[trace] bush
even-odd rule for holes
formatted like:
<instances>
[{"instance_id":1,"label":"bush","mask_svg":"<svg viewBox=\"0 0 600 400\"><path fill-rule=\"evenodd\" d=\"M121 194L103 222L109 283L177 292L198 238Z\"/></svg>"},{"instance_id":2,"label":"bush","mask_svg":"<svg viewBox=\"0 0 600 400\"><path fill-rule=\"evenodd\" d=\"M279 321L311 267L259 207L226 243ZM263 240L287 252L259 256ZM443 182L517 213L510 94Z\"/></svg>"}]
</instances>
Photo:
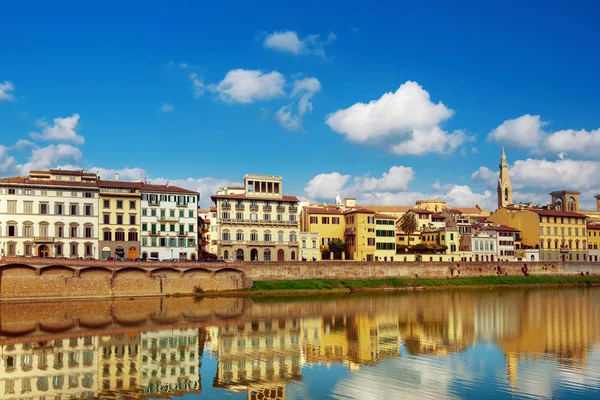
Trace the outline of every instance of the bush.
<instances>
[{"instance_id":1,"label":"bush","mask_svg":"<svg viewBox=\"0 0 600 400\"><path fill-rule=\"evenodd\" d=\"M322 260L328 260L330 259L330 255L332 253L327 249L326 249L322 251Z\"/></svg>"}]
</instances>

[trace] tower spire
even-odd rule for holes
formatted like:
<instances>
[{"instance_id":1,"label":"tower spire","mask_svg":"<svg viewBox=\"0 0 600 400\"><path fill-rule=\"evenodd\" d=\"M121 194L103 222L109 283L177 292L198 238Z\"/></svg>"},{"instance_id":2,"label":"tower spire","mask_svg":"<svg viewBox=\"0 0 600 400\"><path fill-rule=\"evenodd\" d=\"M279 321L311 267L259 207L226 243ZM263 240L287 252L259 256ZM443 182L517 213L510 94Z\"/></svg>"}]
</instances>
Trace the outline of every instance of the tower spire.
<instances>
[{"instance_id":1,"label":"tower spire","mask_svg":"<svg viewBox=\"0 0 600 400\"><path fill-rule=\"evenodd\" d=\"M513 204L512 195L512 183L511 185L505 151L503 146L501 157L501 162L499 165L500 172L499 175L497 191L498 193L498 208L503 208L510 204Z\"/></svg>"}]
</instances>

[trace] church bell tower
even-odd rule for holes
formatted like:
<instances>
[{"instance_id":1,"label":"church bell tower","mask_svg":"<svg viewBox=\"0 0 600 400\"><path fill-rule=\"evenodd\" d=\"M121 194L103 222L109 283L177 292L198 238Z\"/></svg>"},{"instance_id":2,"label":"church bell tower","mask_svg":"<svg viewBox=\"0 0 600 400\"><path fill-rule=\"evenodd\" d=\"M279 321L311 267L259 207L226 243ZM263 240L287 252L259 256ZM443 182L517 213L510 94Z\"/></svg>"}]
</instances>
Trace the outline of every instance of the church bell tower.
<instances>
[{"instance_id":1,"label":"church bell tower","mask_svg":"<svg viewBox=\"0 0 600 400\"><path fill-rule=\"evenodd\" d=\"M508 169L508 164L506 160L506 156L503 147L502 149L501 162L499 165L500 170L497 189L498 197L498 209L503 208L513 203L512 196L512 186L510 180Z\"/></svg>"}]
</instances>

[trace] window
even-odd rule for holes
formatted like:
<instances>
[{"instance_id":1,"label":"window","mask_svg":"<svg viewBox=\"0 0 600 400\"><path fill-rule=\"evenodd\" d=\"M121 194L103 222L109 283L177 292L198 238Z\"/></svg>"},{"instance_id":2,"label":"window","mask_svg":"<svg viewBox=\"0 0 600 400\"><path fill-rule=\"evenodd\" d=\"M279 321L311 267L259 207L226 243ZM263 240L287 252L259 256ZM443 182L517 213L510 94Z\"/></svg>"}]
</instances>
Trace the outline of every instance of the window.
<instances>
[{"instance_id":1,"label":"window","mask_svg":"<svg viewBox=\"0 0 600 400\"><path fill-rule=\"evenodd\" d=\"M123 201L121 200L117 200L116 203L116 208L119 209L123 209Z\"/></svg>"},{"instance_id":2,"label":"window","mask_svg":"<svg viewBox=\"0 0 600 400\"><path fill-rule=\"evenodd\" d=\"M72 243L71 246L71 256L77 256L78 254L78 244L76 243Z\"/></svg>"},{"instance_id":3,"label":"window","mask_svg":"<svg viewBox=\"0 0 600 400\"><path fill-rule=\"evenodd\" d=\"M374 224L374 217L370 216L368 217L367 218L367 223L370 224Z\"/></svg>"},{"instance_id":4,"label":"window","mask_svg":"<svg viewBox=\"0 0 600 400\"><path fill-rule=\"evenodd\" d=\"M112 239L112 233L109 231L104 231L103 234L103 240L106 241L111 241Z\"/></svg>"},{"instance_id":5,"label":"window","mask_svg":"<svg viewBox=\"0 0 600 400\"><path fill-rule=\"evenodd\" d=\"M227 241L231 240L230 239L230 233L228 232L223 232L222 235L222 240Z\"/></svg>"},{"instance_id":6,"label":"window","mask_svg":"<svg viewBox=\"0 0 600 400\"><path fill-rule=\"evenodd\" d=\"M16 190L14 189L8 189L8 194L10 195L14 195L16 194Z\"/></svg>"},{"instance_id":7,"label":"window","mask_svg":"<svg viewBox=\"0 0 600 400\"><path fill-rule=\"evenodd\" d=\"M189 224L188 227L188 232L193 233L195 231L194 224Z\"/></svg>"},{"instance_id":8,"label":"window","mask_svg":"<svg viewBox=\"0 0 600 400\"><path fill-rule=\"evenodd\" d=\"M258 234L256 233L251 233L250 236L250 240L253 241L258 241Z\"/></svg>"},{"instance_id":9,"label":"window","mask_svg":"<svg viewBox=\"0 0 600 400\"><path fill-rule=\"evenodd\" d=\"M119 231L115 232L115 241L125 241L125 233L122 231Z\"/></svg>"},{"instance_id":10,"label":"window","mask_svg":"<svg viewBox=\"0 0 600 400\"><path fill-rule=\"evenodd\" d=\"M295 234L290 234L289 237L290 242L297 242L297 235Z\"/></svg>"},{"instance_id":11,"label":"window","mask_svg":"<svg viewBox=\"0 0 600 400\"><path fill-rule=\"evenodd\" d=\"M9 213L16 213L17 207L17 201L15 200L9 200L7 203L8 214Z\"/></svg>"},{"instance_id":12,"label":"window","mask_svg":"<svg viewBox=\"0 0 600 400\"><path fill-rule=\"evenodd\" d=\"M32 226L28 225L27 225L25 226L24 227L24 232L23 236L28 237L34 236L32 234Z\"/></svg>"},{"instance_id":13,"label":"window","mask_svg":"<svg viewBox=\"0 0 600 400\"><path fill-rule=\"evenodd\" d=\"M304 238L302 241L302 248L306 248L306 241Z\"/></svg>"},{"instance_id":14,"label":"window","mask_svg":"<svg viewBox=\"0 0 600 400\"><path fill-rule=\"evenodd\" d=\"M317 248L317 242L316 240L312 240L312 246L313 248Z\"/></svg>"},{"instance_id":15,"label":"window","mask_svg":"<svg viewBox=\"0 0 600 400\"><path fill-rule=\"evenodd\" d=\"M33 202L29 201L25 201L24 204L24 213L27 214L32 214L33 210L32 212L33 206Z\"/></svg>"},{"instance_id":16,"label":"window","mask_svg":"<svg viewBox=\"0 0 600 400\"><path fill-rule=\"evenodd\" d=\"M188 214L189 219L190 218L194 218L194 211L190 210Z\"/></svg>"},{"instance_id":17,"label":"window","mask_svg":"<svg viewBox=\"0 0 600 400\"><path fill-rule=\"evenodd\" d=\"M175 232L175 224L170 224L169 227L169 231L171 232Z\"/></svg>"},{"instance_id":18,"label":"window","mask_svg":"<svg viewBox=\"0 0 600 400\"><path fill-rule=\"evenodd\" d=\"M375 238L367 238L367 245L370 246L374 246L375 244Z\"/></svg>"},{"instance_id":19,"label":"window","mask_svg":"<svg viewBox=\"0 0 600 400\"><path fill-rule=\"evenodd\" d=\"M48 214L48 211L49 207L48 203L40 203L40 214L44 214L42 215Z\"/></svg>"},{"instance_id":20,"label":"window","mask_svg":"<svg viewBox=\"0 0 600 400\"><path fill-rule=\"evenodd\" d=\"M243 221L244 217L244 214L240 212L236 213L236 220L239 221Z\"/></svg>"},{"instance_id":21,"label":"window","mask_svg":"<svg viewBox=\"0 0 600 400\"><path fill-rule=\"evenodd\" d=\"M237 234L236 232L236 240L239 241L243 241L244 239L244 233L242 233L238 232Z\"/></svg>"},{"instance_id":22,"label":"window","mask_svg":"<svg viewBox=\"0 0 600 400\"><path fill-rule=\"evenodd\" d=\"M147 223L143 223L142 226L142 231L147 231L148 225Z\"/></svg>"},{"instance_id":23,"label":"window","mask_svg":"<svg viewBox=\"0 0 600 400\"><path fill-rule=\"evenodd\" d=\"M71 204L70 207L70 214L73 215L78 215L78 205L76 204Z\"/></svg>"},{"instance_id":24,"label":"window","mask_svg":"<svg viewBox=\"0 0 600 400\"><path fill-rule=\"evenodd\" d=\"M339 217L332 217L332 224L339 224L340 220ZM292 220L291 218L290 220Z\"/></svg>"},{"instance_id":25,"label":"window","mask_svg":"<svg viewBox=\"0 0 600 400\"><path fill-rule=\"evenodd\" d=\"M64 237L64 227L62 225L58 225L57 227L56 225L56 236L60 238Z\"/></svg>"},{"instance_id":26,"label":"window","mask_svg":"<svg viewBox=\"0 0 600 400\"><path fill-rule=\"evenodd\" d=\"M313 224L318 224L318 217L312 216L310 218L310 223Z\"/></svg>"},{"instance_id":27,"label":"window","mask_svg":"<svg viewBox=\"0 0 600 400\"><path fill-rule=\"evenodd\" d=\"M271 221L271 214L264 214L264 217L263 217L265 221Z\"/></svg>"},{"instance_id":28,"label":"window","mask_svg":"<svg viewBox=\"0 0 600 400\"><path fill-rule=\"evenodd\" d=\"M147 216L147 209L145 208L143 209L142 210L142 216Z\"/></svg>"},{"instance_id":29,"label":"window","mask_svg":"<svg viewBox=\"0 0 600 400\"><path fill-rule=\"evenodd\" d=\"M103 207L106 208L110 208L110 200L103 200Z\"/></svg>"},{"instance_id":30,"label":"window","mask_svg":"<svg viewBox=\"0 0 600 400\"><path fill-rule=\"evenodd\" d=\"M122 225L123 223L123 215L117 215L117 223L118 225Z\"/></svg>"},{"instance_id":31,"label":"window","mask_svg":"<svg viewBox=\"0 0 600 400\"><path fill-rule=\"evenodd\" d=\"M295 222L297 217L295 214L290 214L289 219L291 222ZM338 221L339 223L339 218Z\"/></svg>"},{"instance_id":32,"label":"window","mask_svg":"<svg viewBox=\"0 0 600 400\"><path fill-rule=\"evenodd\" d=\"M84 211L86 216L92 216L93 214L93 212L92 205L86 204L84 207Z\"/></svg>"},{"instance_id":33,"label":"window","mask_svg":"<svg viewBox=\"0 0 600 400\"><path fill-rule=\"evenodd\" d=\"M278 240L279 242L283 242L284 241L284 237L283 233L278 233Z\"/></svg>"},{"instance_id":34,"label":"window","mask_svg":"<svg viewBox=\"0 0 600 400\"><path fill-rule=\"evenodd\" d=\"M103 214L103 223L106 224L110 224L110 214Z\"/></svg>"},{"instance_id":35,"label":"window","mask_svg":"<svg viewBox=\"0 0 600 400\"><path fill-rule=\"evenodd\" d=\"M62 203L59 203L55 204L55 214L58 215L63 215L64 211L64 207Z\"/></svg>"},{"instance_id":36,"label":"window","mask_svg":"<svg viewBox=\"0 0 600 400\"><path fill-rule=\"evenodd\" d=\"M71 226L70 229L70 237L77 237L77 227L75 226Z\"/></svg>"},{"instance_id":37,"label":"window","mask_svg":"<svg viewBox=\"0 0 600 400\"><path fill-rule=\"evenodd\" d=\"M85 227L84 229L84 233L86 238L92 238L93 236L93 228L91 227Z\"/></svg>"},{"instance_id":38,"label":"window","mask_svg":"<svg viewBox=\"0 0 600 400\"><path fill-rule=\"evenodd\" d=\"M131 232L128 232L128 240L131 241L138 241L138 236L137 232L133 231L129 231Z\"/></svg>"},{"instance_id":39,"label":"window","mask_svg":"<svg viewBox=\"0 0 600 400\"><path fill-rule=\"evenodd\" d=\"M134 201L130 201L129 204L129 209L131 210L135 210L136 208L136 202Z\"/></svg>"},{"instance_id":40,"label":"window","mask_svg":"<svg viewBox=\"0 0 600 400\"><path fill-rule=\"evenodd\" d=\"M271 234L269 233L265 233L264 236L264 241L269 242L271 241Z\"/></svg>"},{"instance_id":41,"label":"window","mask_svg":"<svg viewBox=\"0 0 600 400\"><path fill-rule=\"evenodd\" d=\"M136 215L130 215L129 218L129 224L132 225L136 225Z\"/></svg>"},{"instance_id":42,"label":"window","mask_svg":"<svg viewBox=\"0 0 600 400\"><path fill-rule=\"evenodd\" d=\"M156 209L151 209L151 215L152 217L156 217Z\"/></svg>"},{"instance_id":43,"label":"window","mask_svg":"<svg viewBox=\"0 0 600 400\"><path fill-rule=\"evenodd\" d=\"M257 221L258 219L258 214L256 213L250 213L250 220L253 221Z\"/></svg>"},{"instance_id":44,"label":"window","mask_svg":"<svg viewBox=\"0 0 600 400\"><path fill-rule=\"evenodd\" d=\"M329 224L329 217L322 217L321 219L321 223L324 224Z\"/></svg>"},{"instance_id":45,"label":"window","mask_svg":"<svg viewBox=\"0 0 600 400\"><path fill-rule=\"evenodd\" d=\"M222 214L221 218L224 219L230 219L230 213L228 212L222 212Z\"/></svg>"},{"instance_id":46,"label":"window","mask_svg":"<svg viewBox=\"0 0 600 400\"><path fill-rule=\"evenodd\" d=\"M184 218L184 210L179 210L179 216L180 218Z\"/></svg>"}]
</instances>

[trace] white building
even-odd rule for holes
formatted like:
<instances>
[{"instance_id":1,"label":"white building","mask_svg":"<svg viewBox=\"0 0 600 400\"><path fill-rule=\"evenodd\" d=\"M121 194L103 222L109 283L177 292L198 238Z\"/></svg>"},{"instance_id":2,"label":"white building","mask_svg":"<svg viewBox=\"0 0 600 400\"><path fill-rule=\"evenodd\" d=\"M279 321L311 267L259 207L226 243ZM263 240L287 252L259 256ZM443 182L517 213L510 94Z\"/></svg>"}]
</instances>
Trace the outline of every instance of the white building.
<instances>
[{"instance_id":1,"label":"white building","mask_svg":"<svg viewBox=\"0 0 600 400\"><path fill-rule=\"evenodd\" d=\"M299 232L299 243L300 261L321 261L320 236L319 232Z\"/></svg>"},{"instance_id":2,"label":"white building","mask_svg":"<svg viewBox=\"0 0 600 400\"><path fill-rule=\"evenodd\" d=\"M193 260L197 259L197 240L198 232L197 225L198 193L187 189L166 185L154 185L142 183L141 188L142 197L141 206L141 250L142 258L175 259L186 259Z\"/></svg>"},{"instance_id":3,"label":"white building","mask_svg":"<svg viewBox=\"0 0 600 400\"><path fill-rule=\"evenodd\" d=\"M487 224L489 225L480 226L476 232L471 237L471 248L474 261L515 261L515 239L519 232L518 230L501 224Z\"/></svg>"},{"instance_id":4,"label":"white building","mask_svg":"<svg viewBox=\"0 0 600 400\"><path fill-rule=\"evenodd\" d=\"M98 258L98 212L99 190L96 184L97 178L95 174L83 171L61 170L50 170L46 171L31 171L28 177L0 178L0 254L12 256L24 256L82 258Z\"/></svg>"}]
</instances>

